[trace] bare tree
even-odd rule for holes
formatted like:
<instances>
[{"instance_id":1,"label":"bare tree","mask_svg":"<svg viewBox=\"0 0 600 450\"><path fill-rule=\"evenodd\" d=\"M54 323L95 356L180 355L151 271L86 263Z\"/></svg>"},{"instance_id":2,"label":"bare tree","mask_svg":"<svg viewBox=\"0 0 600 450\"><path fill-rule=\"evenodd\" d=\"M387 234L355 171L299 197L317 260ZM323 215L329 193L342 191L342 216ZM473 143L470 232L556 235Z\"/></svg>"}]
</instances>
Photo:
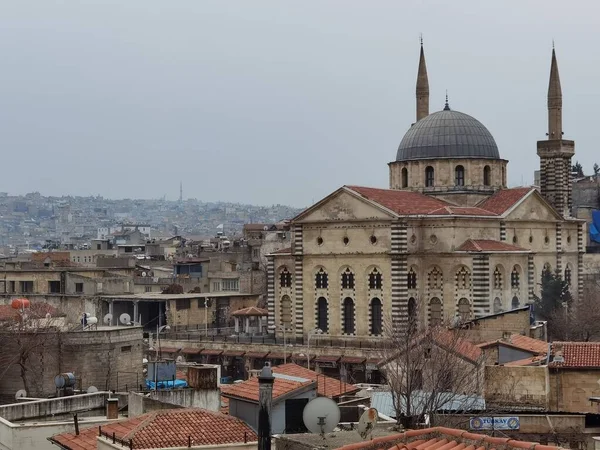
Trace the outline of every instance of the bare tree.
<instances>
[{"instance_id":1,"label":"bare tree","mask_svg":"<svg viewBox=\"0 0 600 450\"><path fill-rule=\"evenodd\" d=\"M552 328L552 335L558 340L582 341L584 342L600 340L600 308L597 307L600 300L600 287L596 280L584 284L584 293L582 297L570 303L568 307L554 311L548 322L548 326Z\"/></svg>"},{"instance_id":2,"label":"bare tree","mask_svg":"<svg viewBox=\"0 0 600 450\"><path fill-rule=\"evenodd\" d=\"M383 359L382 368L390 389L398 423L406 428L412 428L435 415L436 426L442 419L440 415L442 410L457 412L481 408L480 399L484 363L481 350L463 337L464 331L445 323L440 323L428 328L420 326L417 311L411 311L407 322L398 325L387 319L385 326L385 344L382 349Z\"/></svg>"}]
</instances>

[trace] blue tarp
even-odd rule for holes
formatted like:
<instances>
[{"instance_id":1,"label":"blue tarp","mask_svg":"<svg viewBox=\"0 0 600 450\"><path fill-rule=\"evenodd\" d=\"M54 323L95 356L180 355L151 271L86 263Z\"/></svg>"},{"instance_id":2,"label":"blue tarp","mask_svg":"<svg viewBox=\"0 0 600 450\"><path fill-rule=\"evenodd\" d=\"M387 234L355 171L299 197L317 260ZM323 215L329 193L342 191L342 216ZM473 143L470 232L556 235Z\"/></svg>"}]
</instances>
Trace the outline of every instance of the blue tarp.
<instances>
[{"instance_id":1,"label":"blue tarp","mask_svg":"<svg viewBox=\"0 0 600 450\"><path fill-rule=\"evenodd\" d=\"M157 388L160 389L183 388L189 386L185 380L175 380L173 381L159 381L157 384ZM146 380L146 385L149 389L154 390L155 382L150 380Z\"/></svg>"},{"instance_id":2,"label":"blue tarp","mask_svg":"<svg viewBox=\"0 0 600 450\"><path fill-rule=\"evenodd\" d=\"M592 222L590 225L589 230L590 238L593 242L600 243L600 211L594 210L592 212Z\"/></svg>"}]
</instances>

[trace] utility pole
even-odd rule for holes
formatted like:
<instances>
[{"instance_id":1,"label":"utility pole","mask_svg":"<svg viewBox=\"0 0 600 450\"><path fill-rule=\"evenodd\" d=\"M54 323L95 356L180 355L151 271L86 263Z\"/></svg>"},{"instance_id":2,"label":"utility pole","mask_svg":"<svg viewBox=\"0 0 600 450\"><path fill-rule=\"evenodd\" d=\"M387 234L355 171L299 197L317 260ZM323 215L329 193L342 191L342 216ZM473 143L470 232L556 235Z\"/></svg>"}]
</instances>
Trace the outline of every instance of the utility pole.
<instances>
[{"instance_id":1,"label":"utility pole","mask_svg":"<svg viewBox=\"0 0 600 450\"><path fill-rule=\"evenodd\" d=\"M267 361L258 378L259 386L259 406L258 429L258 450L271 450L271 414L272 396L274 379L270 365Z\"/></svg>"}]
</instances>

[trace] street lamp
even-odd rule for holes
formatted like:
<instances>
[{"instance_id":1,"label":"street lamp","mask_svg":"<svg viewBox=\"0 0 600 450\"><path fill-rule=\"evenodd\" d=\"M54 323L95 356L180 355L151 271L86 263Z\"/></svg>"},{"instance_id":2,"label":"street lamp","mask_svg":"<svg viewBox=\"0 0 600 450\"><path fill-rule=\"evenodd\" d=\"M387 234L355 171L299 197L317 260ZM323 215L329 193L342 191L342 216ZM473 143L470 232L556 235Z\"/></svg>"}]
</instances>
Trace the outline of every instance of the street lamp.
<instances>
[{"instance_id":1,"label":"street lamp","mask_svg":"<svg viewBox=\"0 0 600 450\"><path fill-rule=\"evenodd\" d=\"M324 332L319 328L315 328L315 329L308 332L307 353L307 367L310 371L310 340L312 336L321 334Z\"/></svg>"}]
</instances>

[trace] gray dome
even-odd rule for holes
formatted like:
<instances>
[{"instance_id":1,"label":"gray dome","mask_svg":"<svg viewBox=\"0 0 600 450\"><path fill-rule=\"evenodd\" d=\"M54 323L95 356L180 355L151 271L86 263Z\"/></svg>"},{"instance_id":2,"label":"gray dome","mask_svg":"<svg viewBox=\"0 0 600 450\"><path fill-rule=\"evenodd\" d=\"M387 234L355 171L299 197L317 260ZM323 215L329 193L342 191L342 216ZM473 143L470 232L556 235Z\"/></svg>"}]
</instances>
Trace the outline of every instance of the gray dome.
<instances>
[{"instance_id":1,"label":"gray dome","mask_svg":"<svg viewBox=\"0 0 600 450\"><path fill-rule=\"evenodd\" d=\"M486 127L473 117L457 111L453 111L448 108L430 115L420 120L409 129L403 138L398 149L396 160L400 161L426 159L465 158L500 159L498 148L493 137Z\"/></svg>"}]
</instances>

